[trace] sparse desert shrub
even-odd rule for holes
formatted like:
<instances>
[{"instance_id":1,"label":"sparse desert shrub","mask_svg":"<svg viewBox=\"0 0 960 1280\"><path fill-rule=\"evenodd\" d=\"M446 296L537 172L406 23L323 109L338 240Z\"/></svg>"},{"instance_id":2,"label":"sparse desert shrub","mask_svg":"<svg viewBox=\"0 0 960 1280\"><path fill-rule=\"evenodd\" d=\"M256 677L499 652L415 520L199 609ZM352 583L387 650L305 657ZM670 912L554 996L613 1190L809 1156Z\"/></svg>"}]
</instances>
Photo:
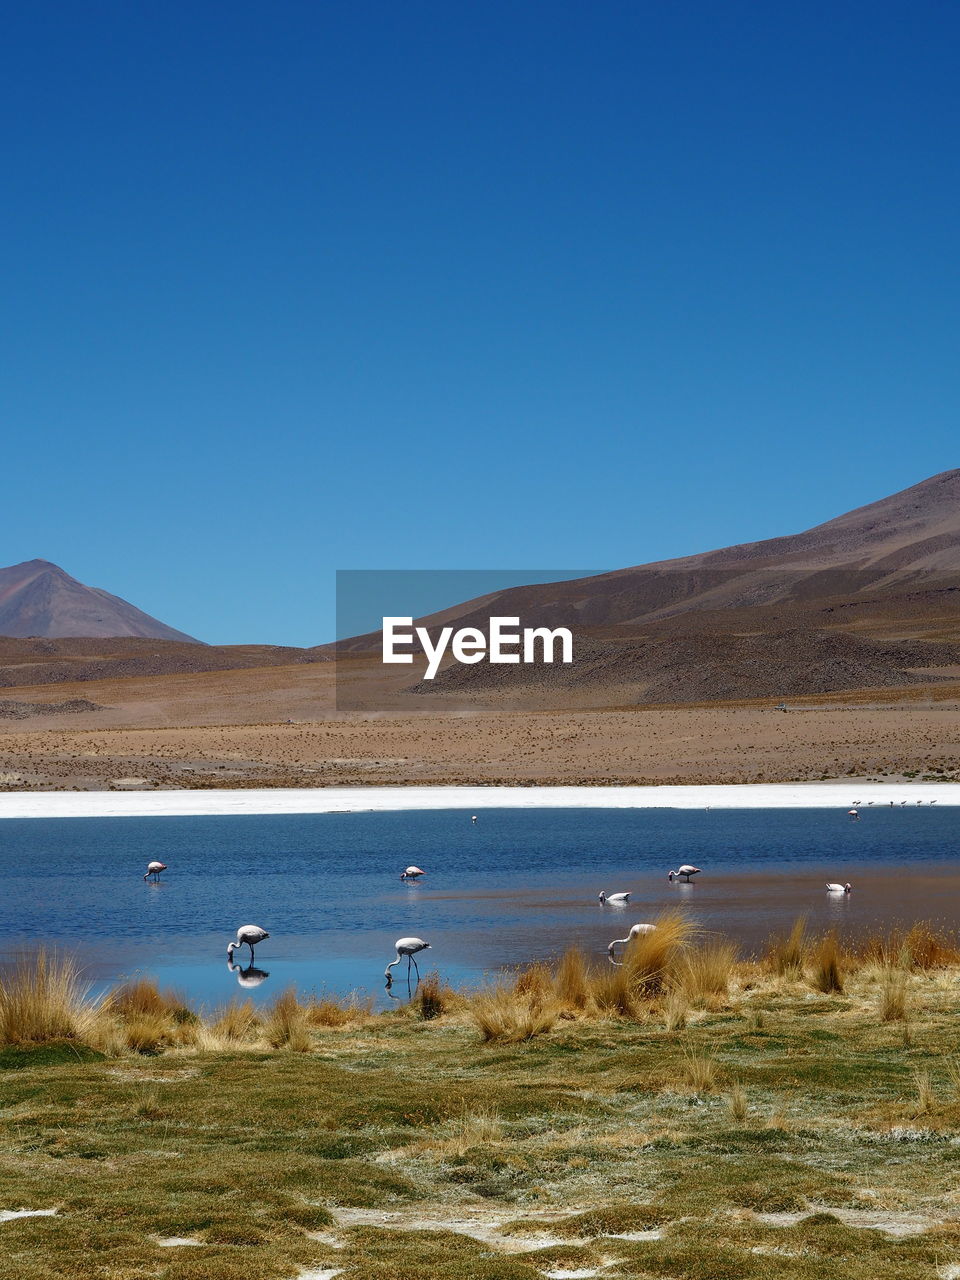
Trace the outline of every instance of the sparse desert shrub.
<instances>
[{"instance_id":1,"label":"sparse desert shrub","mask_svg":"<svg viewBox=\"0 0 960 1280\"><path fill-rule=\"evenodd\" d=\"M946 1067L951 1089L955 1100L960 1100L960 1059L955 1057L948 1060Z\"/></svg>"},{"instance_id":2,"label":"sparse desert shrub","mask_svg":"<svg viewBox=\"0 0 960 1280\"><path fill-rule=\"evenodd\" d=\"M788 936L773 938L768 946L767 963L780 976L795 980L802 977L808 946L805 917L800 917L795 922Z\"/></svg>"},{"instance_id":3,"label":"sparse desert shrub","mask_svg":"<svg viewBox=\"0 0 960 1280\"><path fill-rule=\"evenodd\" d=\"M516 988L503 985L476 996L470 1007L470 1016L484 1041L509 1043L524 1041L549 1031L555 1024L560 1011L551 993L545 996L535 993L518 992Z\"/></svg>"},{"instance_id":4,"label":"sparse desert shrub","mask_svg":"<svg viewBox=\"0 0 960 1280\"><path fill-rule=\"evenodd\" d=\"M98 1013L97 1004L89 998L89 986L82 980L75 960L40 949L21 960L0 982L0 1044L12 1045L60 1040L83 1040L91 1032Z\"/></svg>"},{"instance_id":5,"label":"sparse desert shrub","mask_svg":"<svg viewBox=\"0 0 960 1280\"><path fill-rule=\"evenodd\" d=\"M841 966L841 953L835 934L829 933L819 941L813 953L812 983L816 989L824 993L843 992L843 978Z\"/></svg>"},{"instance_id":6,"label":"sparse desert shrub","mask_svg":"<svg viewBox=\"0 0 960 1280\"><path fill-rule=\"evenodd\" d=\"M307 1052L313 1046L308 1027L307 1012L298 1002L295 989L291 987L279 994L270 1010L264 1026L264 1033L269 1044L275 1048L284 1048L296 1052Z\"/></svg>"}]
</instances>

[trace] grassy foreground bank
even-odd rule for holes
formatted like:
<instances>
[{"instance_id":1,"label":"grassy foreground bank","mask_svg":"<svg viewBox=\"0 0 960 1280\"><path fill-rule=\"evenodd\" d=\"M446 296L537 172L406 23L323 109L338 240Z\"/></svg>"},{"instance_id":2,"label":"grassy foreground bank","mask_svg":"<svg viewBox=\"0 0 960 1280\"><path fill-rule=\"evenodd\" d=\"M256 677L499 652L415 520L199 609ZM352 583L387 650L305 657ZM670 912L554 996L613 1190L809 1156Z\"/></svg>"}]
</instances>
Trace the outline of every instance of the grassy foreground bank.
<instances>
[{"instance_id":1,"label":"grassy foreground bank","mask_svg":"<svg viewBox=\"0 0 960 1280\"><path fill-rule=\"evenodd\" d=\"M0 1259L6 1276L110 1280L341 1277L349 1280L532 1280L537 1277L805 1278L949 1277L960 1264L960 957L949 941L919 927L906 937L870 939L853 955L798 928L761 959L739 962L728 943L696 944L683 920L669 916L630 949L623 966L592 969L574 953L552 971L534 965L497 990L464 997L427 980L413 1005L383 1013L283 995L259 1019L249 1005L236 1004L205 1021L146 982L119 991L96 1007L85 1002L68 965L40 957L0 987ZM57 1213L2 1219L20 1209Z\"/></svg>"}]
</instances>

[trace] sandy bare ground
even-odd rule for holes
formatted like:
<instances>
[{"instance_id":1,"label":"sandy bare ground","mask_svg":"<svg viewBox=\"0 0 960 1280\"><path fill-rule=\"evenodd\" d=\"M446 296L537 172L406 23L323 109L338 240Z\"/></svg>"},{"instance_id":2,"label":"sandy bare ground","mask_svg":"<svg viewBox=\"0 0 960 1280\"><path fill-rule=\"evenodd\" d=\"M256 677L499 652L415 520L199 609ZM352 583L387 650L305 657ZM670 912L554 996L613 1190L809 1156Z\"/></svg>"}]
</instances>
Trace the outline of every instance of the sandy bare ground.
<instances>
[{"instance_id":1,"label":"sandy bare ground","mask_svg":"<svg viewBox=\"0 0 960 1280\"><path fill-rule=\"evenodd\" d=\"M781 712L772 700L726 705L526 711L460 708L439 715L433 706L378 715L338 715L334 708L332 664L17 687L16 700L39 707L77 697L99 705L101 710L0 720L0 789L43 788L237 787L412 784L597 784L779 782L841 777L943 779L960 777L960 685L943 685L799 699Z\"/></svg>"}]
</instances>

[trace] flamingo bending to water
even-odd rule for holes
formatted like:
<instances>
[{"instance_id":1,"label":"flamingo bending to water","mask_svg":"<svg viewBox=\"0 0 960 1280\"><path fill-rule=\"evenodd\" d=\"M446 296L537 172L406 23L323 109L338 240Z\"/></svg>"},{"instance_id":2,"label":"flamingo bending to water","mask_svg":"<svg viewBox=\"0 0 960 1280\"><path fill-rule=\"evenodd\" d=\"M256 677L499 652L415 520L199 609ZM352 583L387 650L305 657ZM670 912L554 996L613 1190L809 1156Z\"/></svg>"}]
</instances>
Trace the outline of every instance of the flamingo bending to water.
<instances>
[{"instance_id":1,"label":"flamingo bending to water","mask_svg":"<svg viewBox=\"0 0 960 1280\"><path fill-rule=\"evenodd\" d=\"M671 882L676 878L684 877L687 883L689 883L692 875L700 874L701 869L690 864L682 864L677 870L668 872L668 880Z\"/></svg>"},{"instance_id":2,"label":"flamingo bending to water","mask_svg":"<svg viewBox=\"0 0 960 1280\"><path fill-rule=\"evenodd\" d=\"M630 892L620 892L607 895L603 890L598 895L599 901L603 904L608 903L615 904L624 904L628 902L630 897Z\"/></svg>"},{"instance_id":3,"label":"flamingo bending to water","mask_svg":"<svg viewBox=\"0 0 960 1280\"><path fill-rule=\"evenodd\" d=\"M397 954L397 959L389 964L384 971L388 987L392 981L391 969L401 962L403 958L407 957L408 965L407 973L409 978L411 962L420 980L419 970L414 956L421 951L430 948L430 944L417 937L405 937L397 940L395 947Z\"/></svg>"},{"instance_id":4,"label":"flamingo bending to water","mask_svg":"<svg viewBox=\"0 0 960 1280\"><path fill-rule=\"evenodd\" d=\"M247 945L250 951L250 962L252 966L254 959L254 948L270 936L268 932L256 925L244 925L237 929L237 940L228 944L227 949L228 958L232 962L234 950Z\"/></svg>"},{"instance_id":5,"label":"flamingo bending to water","mask_svg":"<svg viewBox=\"0 0 960 1280\"><path fill-rule=\"evenodd\" d=\"M612 961L614 958L614 949L619 944L627 945L637 937L651 932L655 930L656 926L651 923L637 923L630 928L627 937L619 939L612 940L608 946L608 955Z\"/></svg>"},{"instance_id":6,"label":"flamingo bending to water","mask_svg":"<svg viewBox=\"0 0 960 1280\"><path fill-rule=\"evenodd\" d=\"M161 872L167 869L166 865L159 861L152 861L148 863L147 871L143 878L145 880L149 879L152 875L154 882L159 882L159 877Z\"/></svg>"},{"instance_id":7,"label":"flamingo bending to water","mask_svg":"<svg viewBox=\"0 0 960 1280\"><path fill-rule=\"evenodd\" d=\"M841 884L833 882L825 884L827 891L831 893L850 893L851 889L851 883Z\"/></svg>"},{"instance_id":8,"label":"flamingo bending to water","mask_svg":"<svg viewBox=\"0 0 960 1280\"><path fill-rule=\"evenodd\" d=\"M426 873L423 870L415 866L411 865L406 868L400 875L401 880L415 880Z\"/></svg>"}]
</instances>

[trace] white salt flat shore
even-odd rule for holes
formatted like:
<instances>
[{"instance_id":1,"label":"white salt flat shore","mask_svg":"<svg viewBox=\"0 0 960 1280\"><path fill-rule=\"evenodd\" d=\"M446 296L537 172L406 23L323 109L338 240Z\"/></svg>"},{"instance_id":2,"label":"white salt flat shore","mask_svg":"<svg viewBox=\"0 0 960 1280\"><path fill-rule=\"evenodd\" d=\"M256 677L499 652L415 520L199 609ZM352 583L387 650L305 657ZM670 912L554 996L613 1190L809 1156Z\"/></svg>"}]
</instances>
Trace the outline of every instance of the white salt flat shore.
<instances>
[{"instance_id":1,"label":"white salt flat shore","mask_svg":"<svg viewBox=\"0 0 960 1280\"><path fill-rule=\"evenodd\" d=\"M960 783L862 783L842 781L821 783L711 785L695 786L528 787L337 787L310 789L15 792L0 794L0 818L49 817L123 817L290 814L459 809L474 811L493 808L636 808L719 809L846 808L859 801L863 808L896 805L960 806Z\"/></svg>"}]
</instances>

